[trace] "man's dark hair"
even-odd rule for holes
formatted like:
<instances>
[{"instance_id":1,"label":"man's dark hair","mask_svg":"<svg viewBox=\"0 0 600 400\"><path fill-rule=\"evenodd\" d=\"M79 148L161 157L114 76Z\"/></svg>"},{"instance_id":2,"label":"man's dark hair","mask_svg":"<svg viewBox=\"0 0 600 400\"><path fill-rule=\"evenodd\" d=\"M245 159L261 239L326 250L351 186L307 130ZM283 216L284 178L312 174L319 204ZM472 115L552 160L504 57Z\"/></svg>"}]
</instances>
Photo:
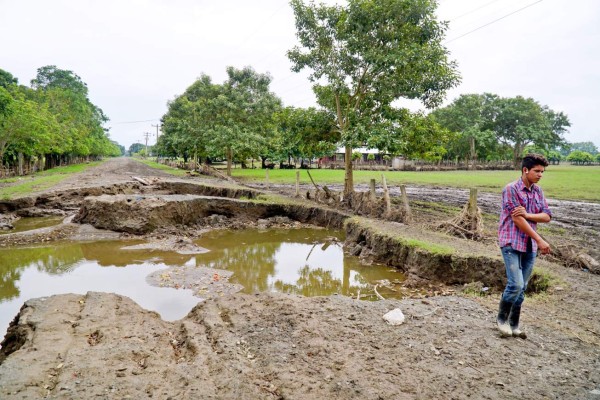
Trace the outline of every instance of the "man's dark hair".
<instances>
[{"instance_id":1,"label":"man's dark hair","mask_svg":"<svg viewBox=\"0 0 600 400\"><path fill-rule=\"evenodd\" d=\"M546 158L542 155L534 153L529 153L523 158L522 163L521 170L524 168L531 169L538 165L542 166L547 167L549 164Z\"/></svg>"}]
</instances>

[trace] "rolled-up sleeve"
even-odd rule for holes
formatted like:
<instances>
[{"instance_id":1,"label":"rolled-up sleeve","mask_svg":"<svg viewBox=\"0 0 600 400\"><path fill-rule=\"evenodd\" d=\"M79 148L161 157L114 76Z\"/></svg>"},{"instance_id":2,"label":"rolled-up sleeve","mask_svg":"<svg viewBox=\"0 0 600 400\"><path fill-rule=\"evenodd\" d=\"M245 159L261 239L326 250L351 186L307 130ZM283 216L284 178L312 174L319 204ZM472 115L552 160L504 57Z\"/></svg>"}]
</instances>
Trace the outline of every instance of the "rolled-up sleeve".
<instances>
[{"instance_id":1,"label":"rolled-up sleeve","mask_svg":"<svg viewBox=\"0 0 600 400\"><path fill-rule=\"evenodd\" d=\"M519 199L519 196L517 192L517 188L513 185L509 185L505 187L502 193L502 202L504 210L510 214L515 208L522 205Z\"/></svg>"}]
</instances>

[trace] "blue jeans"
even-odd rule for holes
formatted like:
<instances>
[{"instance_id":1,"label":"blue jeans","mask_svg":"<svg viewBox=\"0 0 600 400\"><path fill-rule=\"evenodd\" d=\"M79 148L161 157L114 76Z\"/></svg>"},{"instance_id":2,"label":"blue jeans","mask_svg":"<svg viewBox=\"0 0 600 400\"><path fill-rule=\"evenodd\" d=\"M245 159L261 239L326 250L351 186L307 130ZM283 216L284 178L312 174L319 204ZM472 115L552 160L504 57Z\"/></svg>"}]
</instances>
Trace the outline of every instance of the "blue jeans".
<instances>
[{"instance_id":1,"label":"blue jeans","mask_svg":"<svg viewBox=\"0 0 600 400\"><path fill-rule=\"evenodd\" d=\"M515 305L520 306L524 300L524 294L533 269L536 254L531 251L524 252L516 251L510 246L506 246L501 248L502 255L504 259L507 278L507 284L502 296L502 300Z\"/></svg>"}]
</instances>

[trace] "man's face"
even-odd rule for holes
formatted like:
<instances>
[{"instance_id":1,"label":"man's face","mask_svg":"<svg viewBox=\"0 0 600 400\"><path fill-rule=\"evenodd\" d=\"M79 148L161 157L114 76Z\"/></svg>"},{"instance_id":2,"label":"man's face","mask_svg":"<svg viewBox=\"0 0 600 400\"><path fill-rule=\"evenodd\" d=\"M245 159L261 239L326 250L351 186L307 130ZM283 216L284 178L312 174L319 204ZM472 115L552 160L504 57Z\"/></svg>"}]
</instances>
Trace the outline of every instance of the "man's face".
<instances>
[{"instance_id":1,"label":"man's face","mask_svg":"<svg viewBox=\"0 0 600 400\"><path fill-rule=\"evenodd\" d=\"M530 169L524 168L523 171L525 175L527 180L531 183L537 183L542 177L545 170L545 167L541 165L537 165Z\"/></svg>"}]
</instances>

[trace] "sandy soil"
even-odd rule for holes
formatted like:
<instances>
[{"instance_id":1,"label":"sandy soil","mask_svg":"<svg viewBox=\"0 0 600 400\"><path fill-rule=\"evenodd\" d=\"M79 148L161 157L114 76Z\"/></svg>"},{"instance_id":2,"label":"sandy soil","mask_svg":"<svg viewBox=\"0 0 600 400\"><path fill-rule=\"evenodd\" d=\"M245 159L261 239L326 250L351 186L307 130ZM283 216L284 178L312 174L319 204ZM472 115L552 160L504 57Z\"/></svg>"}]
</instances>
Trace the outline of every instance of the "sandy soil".
<instances>
[{"instance_id":1,"label":"sandy soil","mask_svg":"<svg viewBox=\"0 0 600 400\"><path fill-rule=\"evenodd\" d=\"M154 313L145 311L127 298L112 294L63 295L27 301L12 327L2 352L7 352L7 343L20 348L0 363L0 398L130 398L323 399L600 399L600 295L598 291L600 276L541 260L540 264L561 279L546 293L526 300L521 318L529 339L499 338L494 325L498 294L484 297L465 295L368 302L337 296L314 298L276 294L235 294L219 296L201 303L179 322L164 322ZM166 176L132 160L116 159L61 185L61 189L131 181L131 175L146 177ZM400 307L406 317L404 325L390 326L381 318L387 311ZM441 201L433 194L432 201Z\"/></svg>"}]
</instances>

